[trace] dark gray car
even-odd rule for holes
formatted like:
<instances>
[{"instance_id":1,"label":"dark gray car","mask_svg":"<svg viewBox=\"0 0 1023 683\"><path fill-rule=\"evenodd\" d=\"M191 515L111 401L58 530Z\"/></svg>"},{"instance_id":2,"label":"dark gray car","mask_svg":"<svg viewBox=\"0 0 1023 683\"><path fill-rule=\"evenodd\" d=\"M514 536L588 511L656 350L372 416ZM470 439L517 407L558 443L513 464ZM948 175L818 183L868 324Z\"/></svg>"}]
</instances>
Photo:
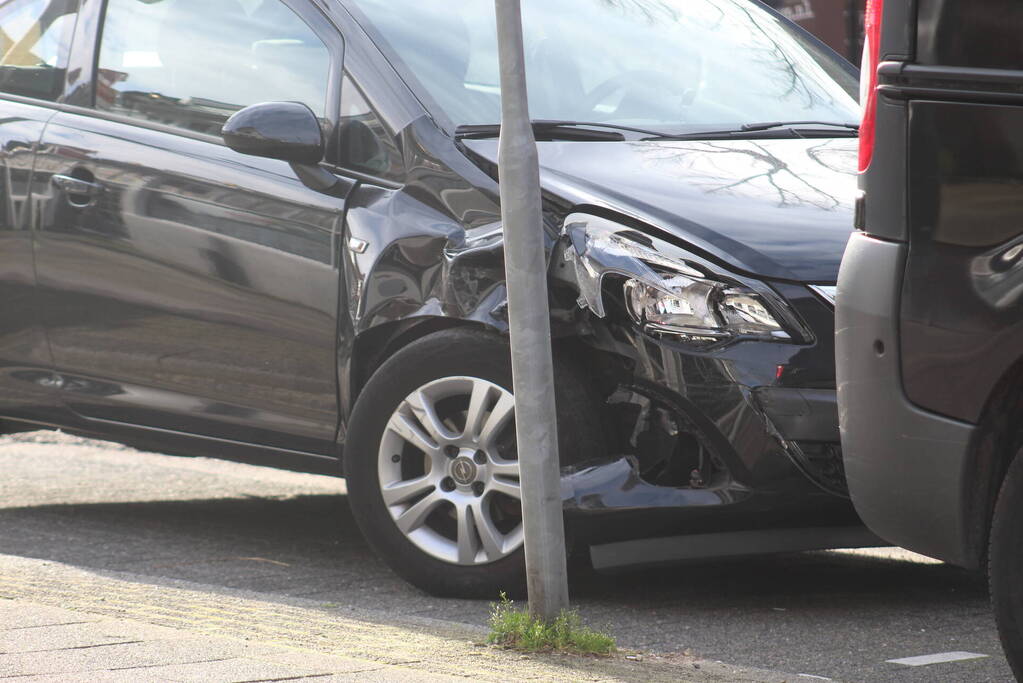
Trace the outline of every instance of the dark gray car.
<instances>
[{"instance_id":1,"label":"dark gray car","mask_svg":"<svg viewBox=\"0 0 1023 683\"><path fill-rule=\"evenodd\" d=\"M402 576L432 592L491 596L522 585L522 526L510 375L496 149L500 123L493 4L486 0L0 0L0 424L8 430L56 427L174 453L211 456L345 476L353 511L367 538ZM797 26L750 0L527 0L525 22L543 187L566 518L573 545L600 567L701 557L877 543L851 510L841 466L833 365L833 289L853 213L857 71Z\"/></svg>"}]
</instances>

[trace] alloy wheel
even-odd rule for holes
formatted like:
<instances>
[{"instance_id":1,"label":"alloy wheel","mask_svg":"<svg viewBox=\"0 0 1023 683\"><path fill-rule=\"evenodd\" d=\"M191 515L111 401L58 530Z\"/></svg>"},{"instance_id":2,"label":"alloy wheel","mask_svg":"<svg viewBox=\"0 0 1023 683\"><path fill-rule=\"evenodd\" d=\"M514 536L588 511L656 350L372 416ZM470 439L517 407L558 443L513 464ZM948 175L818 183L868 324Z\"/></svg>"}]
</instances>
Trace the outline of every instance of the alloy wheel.
<instances>
[{"instance_id":1,"label":"alloy wheel","mask_svg":"<svg viewBox=\"0 0 1023 683\"><path fill-rule=\"evenodd\" d=\"M491 382L477 378L461 376L437 379L410 393L396 408L387 423L378 454L378 475L382 499L398 529L419 549L438 559L458 565L480 565L497 561L518 549L522 545L519 469L514 440L514 399L510 392Z\"/></svg>"}]
</instances>

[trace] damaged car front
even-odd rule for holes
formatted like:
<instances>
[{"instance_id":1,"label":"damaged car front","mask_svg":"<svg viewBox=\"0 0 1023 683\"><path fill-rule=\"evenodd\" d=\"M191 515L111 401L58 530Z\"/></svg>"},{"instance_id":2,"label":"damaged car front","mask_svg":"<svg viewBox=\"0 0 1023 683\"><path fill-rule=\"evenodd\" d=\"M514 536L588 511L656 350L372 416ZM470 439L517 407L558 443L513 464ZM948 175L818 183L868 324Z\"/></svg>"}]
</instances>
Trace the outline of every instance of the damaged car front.
<instances>
[{"instance_id":1,"label":"damaged car front","mask_svg":"<svg viewBox=\"0 0 1023 683\"><path fill-rule=\"evenodd\" d=\"M701 558L877 544L849 505L841 460L834 380L834 284L851 227L855 181L857 73L850 65L793 24L753 0L556 0L524 1L531 106L541 165L563 470L562 489L570 537L598 569ZM508 373L498 183L499 104L492 7L486 2L463 2L444 12L410 1L350 0L350 12L429 115L410 122L399 135L410 176L390 190L372 193L349 208L348 282L354 359L342 368L342 392L356 408L348 421L345 463L355 515L371 543L400 575L435 594L489 595L521 585L521 531Z\"/></svg>"},{"instance_id":2,"label":"damaged car front","mask_svg":"<svg viewBox=\"0 0 1023 683\"><path fill-rule=\"evenodd\" d=\"M831 358L831 301L826 287L758 279L729 270L670 241L599 215L573 212L564 220L565 240L560 256L570 267L563 269L567 289L579 292L578 306L585 309L579 338L603 356L608 379L606 416L618 431L612 459L581 464L565 476L568 509L591 543L592 560L598 569L663 561L877 543L850 513L841 462Z\"/></svg>"}]
</instances>

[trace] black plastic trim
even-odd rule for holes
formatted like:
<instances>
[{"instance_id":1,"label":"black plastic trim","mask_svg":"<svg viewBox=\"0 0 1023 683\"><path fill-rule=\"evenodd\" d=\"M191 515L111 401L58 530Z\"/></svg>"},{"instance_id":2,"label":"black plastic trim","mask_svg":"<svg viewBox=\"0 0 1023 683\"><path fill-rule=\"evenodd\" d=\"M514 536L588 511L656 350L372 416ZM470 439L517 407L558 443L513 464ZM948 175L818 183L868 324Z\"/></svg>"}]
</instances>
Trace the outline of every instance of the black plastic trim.
<instances>
[{"instance_id":1,"label":"black plastic trim","mask_svg":"<svg viewBox=\"0 0 1023 683\"><path fill-rule=\"evenodd\" d=\"M778 529L743 531L642 539L595 545L590 548L594 569L607 571L625 567L652 566L688 560L733 557L837 548L875 547L885 545L884 541L862 527L812 527L799 529Z\"/></svg>"},{"instance_id":2,"label":"black plastic trim","mask_svg":"<svg viewBox=\"0 0 1023 683\"><path fill-rule=\"evenodd\" d=\"M977 102L999 102L1018 103L1023 100L1023 70L1007 70L980 68L936 66L927 66L894 62L885 62L879 68L879 91L885 96L898 99L909 99L924 98L962 100Z\"/></svg>"}]
</instances>

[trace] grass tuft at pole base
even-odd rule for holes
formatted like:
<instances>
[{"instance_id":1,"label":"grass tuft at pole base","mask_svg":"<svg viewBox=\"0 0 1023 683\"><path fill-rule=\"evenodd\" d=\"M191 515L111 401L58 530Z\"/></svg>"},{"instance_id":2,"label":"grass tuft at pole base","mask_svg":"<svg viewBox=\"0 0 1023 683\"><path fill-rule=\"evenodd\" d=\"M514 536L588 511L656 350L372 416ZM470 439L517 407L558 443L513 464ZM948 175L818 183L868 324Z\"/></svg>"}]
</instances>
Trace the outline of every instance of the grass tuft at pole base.
<instances>
[{"instance_id":1,"label":"grass tuft at pole base","mask_svg":"<svg viewBox=\"0 0 1023 683\"><path fill-rule=\"evenodd\" d=\"M551 624L531 617L526 610L518 608L502 591L500 602L492 603L490 621L491 631L487 642L505 647L529 652L548 651L609 656L617 650L614 637L582 625L578 612L565 610Z\"/></svg>"}]
</instances>

